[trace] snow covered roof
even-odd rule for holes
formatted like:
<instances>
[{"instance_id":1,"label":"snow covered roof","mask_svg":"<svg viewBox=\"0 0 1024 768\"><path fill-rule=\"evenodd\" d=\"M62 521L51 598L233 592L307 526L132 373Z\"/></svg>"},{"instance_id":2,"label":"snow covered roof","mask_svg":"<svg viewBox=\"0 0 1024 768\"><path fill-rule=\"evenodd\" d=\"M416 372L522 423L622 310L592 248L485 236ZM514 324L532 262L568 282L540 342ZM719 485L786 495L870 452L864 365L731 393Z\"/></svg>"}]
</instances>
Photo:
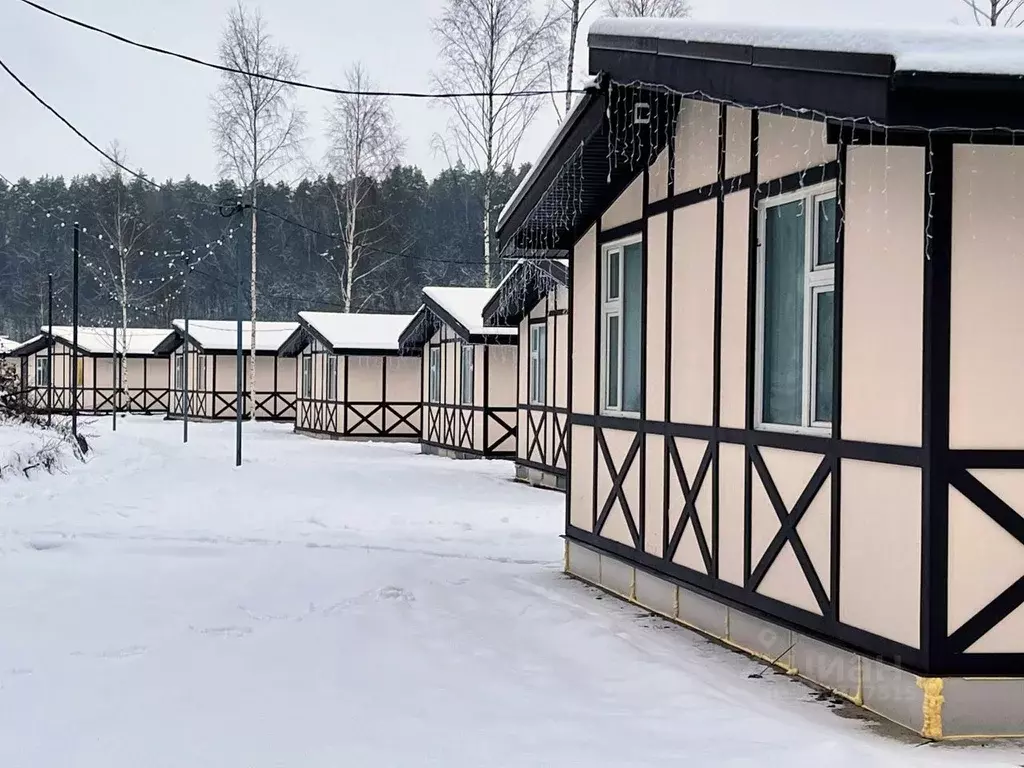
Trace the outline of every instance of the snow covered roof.
<instances>
[{"instance_id":1,"label":"snow covered roof","mask_svg":"<svg viewBox=\"0 0 1024 768\"><path fill-rule=\"evenodd\" d=\"M204 351L237 351L237 326L235 320L189 320L189 337ZM297 322L278 322L256 321L256 352L271 352L276 353L298 327ZM252 325L250 321L243 321L243 350L247 351L251 349L251 331ZM184 334L184 320L173 320L174 328Z\"/></svg>"},{"instance_id":2,"label":"snow covered roof","mask_svg":"<svg viewBox=\"0 0 1024 768\"><path fill-rule=\"evenodd\" d=\"M371 314L316 312L299 312L300 319L336 351L361 349L397 351L399 347L399 336L413 318L411 314Z\"/></svg>"},{"instance_id":3,"label":"snow covered roof","mask_svg":"<svg viewBox=\"0 0 1024 768\"><path fill-rule=\"evenodd\" d=\"M506 336L515 336L518 329L486 326L483 319L483 308L495 293L496 289L471 287L438 287L430 286L423 289L424 297L435 305L432 309L439 309L451 316L444 318L446 322L455 321L453 325L457 331L461 328L467 334L473 336L483 335Z\"/></svg>"},{"instance_id":4,"label":"snow covered roof","mask_svg":"<svg viewBox=\"0 0 1024 768\"><path fill-rule=\"evenodd\" d=\"M15 341L4 335L0 335L0 355L5 355L10 353L15 349L20 346L20 343Z\"/></svg>"},{"instance_id":5,"label":"snow covered roof","mask_svg":"<svg viewBox=\"0 0 1024 768\"><path fill-rule=\"evenodd\" d=\"M117 352L133 356L156 355L158 347L167 339L173 335L173 331L166 328L128 328L126 341L119 327L117 334ZM114 351L114 330L110 327L94 327L78 326L78 349L85 354L100 355L111 355ZM49 331L49 326L43 326L40 335L24 343L17 348L20 354L29 354L37 348L45 345L45 339ZM74 336L74 326L54 326L52 328L53 337L71 347Z\"/></svg>"},{"instance_id":6,"label":"snow covered roof","mask_svg":"<svg viewBox=\"0 0 1024 768\"><path fill-rule=\"evenodd\" d=\"M601 18L590 26L590 37L599 36L652 38L660 40L795 50L884 55L892 57L896 71L1009 76L1024 75L1024 30L952 26L930 28L898 29L882 25L851 28L793 25L704 22L685 19L619 18Z\"/></svg>"}]
</instances>

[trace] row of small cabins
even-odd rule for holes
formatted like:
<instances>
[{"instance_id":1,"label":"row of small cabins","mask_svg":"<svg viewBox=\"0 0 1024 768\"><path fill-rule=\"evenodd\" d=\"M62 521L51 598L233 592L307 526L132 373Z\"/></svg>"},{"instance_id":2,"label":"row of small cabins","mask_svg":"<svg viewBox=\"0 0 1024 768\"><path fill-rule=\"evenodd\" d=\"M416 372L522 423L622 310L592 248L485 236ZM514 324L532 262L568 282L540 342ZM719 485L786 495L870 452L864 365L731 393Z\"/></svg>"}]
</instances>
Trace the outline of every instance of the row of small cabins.
<instances>
[{"instance_id":1,"label":"row of small cabins","mask_svg":"<svg viewBox=\"0 0 1024 768\"><path fill-rule=\"evenodd\" d=\"M300 312L297 322L258 322L256 327L254 392L244 391L243 412L259 420L294 421L296 432L333 438L420 441L424 452L456 458L515 458L521 480L563 489L566 464L567 268L564 261L518 262L497 288L425 287L422 307L413 315ZM29 406L40 411L70 412L74 397L79 414L117 411L182 417L187 391L189 419L228 420L237 417L237 324L233 321L191 320L187 333L183 321L175 321L170 329L132 328L117 342L118 360L114 360L114 329L79 326L76 348L73 327L54 326L6 353L20 366L20 381ZM251 351L250 324L243 323L243 364L247 367Z\"/></svg>"},{"instance_id":2,"label":"row of small cabins","mask_svg":"<svg viewBox=\"0 0 1024 768\"><path fill-rule=\"evenodd\" d=\"M1024 99L1024 35L994 30L913 31L784 29L643 19L596 21L590 31L590 72L595 76L499 217L498 236L505 255L546 258L520 265L496 292L427 289L421 310L400 332L381 335L310 314L295 332L268 344L262 376L270 417L292 417L300 430L341 435L420 435L426 450L457 456L516 456L520 476L566 484L565 571L834 691L929 738L1024 734L1024 308L1018 296L1024 279ZM200 334L193 340L201 377L210 417L232 411L233 359ZM278 393L273 383L299 381L299 392ZM99 382L103 369L87 366L82 382ZM396 354L414 349L422 355L419 366Z\"/></svg>"}]
</instances>

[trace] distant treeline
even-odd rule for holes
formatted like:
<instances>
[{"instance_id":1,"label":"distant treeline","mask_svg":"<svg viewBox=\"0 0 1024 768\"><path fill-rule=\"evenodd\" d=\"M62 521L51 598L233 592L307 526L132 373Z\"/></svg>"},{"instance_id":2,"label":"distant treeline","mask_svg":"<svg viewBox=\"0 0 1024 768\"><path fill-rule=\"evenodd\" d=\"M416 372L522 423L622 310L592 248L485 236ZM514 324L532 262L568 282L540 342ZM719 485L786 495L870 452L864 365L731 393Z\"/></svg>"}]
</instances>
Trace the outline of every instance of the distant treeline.
<instances>
[{"instance_id":1,"label":"distant treeline","mask_svg":"<svg viewBox=\"0 0 1024 768\"><path fill-rule=\"evenodd\" d=\"M238 258L243 265L243 279L248 282L251 228L248 214L230 214L230 203L246 197L232 181L207 186L188 178L156 188L115 175L59 178L0 183L0 332L20 340L35 334L46 320L47 274L54 275L55 323L70 323L72 275L72 221L81 224L81 323L105 324L121 316L121 303L127 303L130 324L163 326L182 314L184 303L181 251L199 261L187 283L193 317L222 318L234 317ZM345 215L341 185L329 176L303 180L293 187L283 183L260 187L258 223L258 318L268 320L292 319L298 310L412 312L419 305L423 285L483 285L482 174L459 167L445 170L429 182L417 167L399 166L380 181L364 179L372 191L358 212L360 257L353 271L352 294L346 306ZM526 171L507 168L496 181L495 216Z\"/></svg>"}]
</instances>

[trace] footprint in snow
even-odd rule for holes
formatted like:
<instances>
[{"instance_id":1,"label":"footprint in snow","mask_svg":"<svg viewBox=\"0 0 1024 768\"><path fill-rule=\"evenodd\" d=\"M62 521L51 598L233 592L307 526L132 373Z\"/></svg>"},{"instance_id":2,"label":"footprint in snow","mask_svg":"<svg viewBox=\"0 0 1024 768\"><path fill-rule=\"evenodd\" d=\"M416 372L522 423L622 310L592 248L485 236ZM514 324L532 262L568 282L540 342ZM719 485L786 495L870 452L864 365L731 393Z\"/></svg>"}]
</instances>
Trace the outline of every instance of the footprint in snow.
<instances>
[{"instance_id":1,"label":"footprint in snow","mask_svg":"<svg viewBox=\"0 0 1024 768\"><path fill-rule=\"evenodd\" d=\"M107 650L95 653L76 651L71 654L73 656L82 656L101 659L120 659L127 658L144 654L148 650L146 646L133 645L125 647Z\"/></svg>"},{"instance_id":2,"label":"footprint in snow","mask_svg":"<svg viewBox=\"0 0 1024 768\"><path fill-rule=\"evenodd\" d=\"M203 628L189 627L195 632L205 635L240 638L248 635L252 633L252 628L241 626L226 626L224 627L215 627Z\"/></svg>"},{"instance_id":3,"label":"footprint in snow","mask_svg":"<svg viewBox=\"0 0 1024 768\"><path fill-rule=\"evenodd\" d=\"M415 595L411 592L401 587L393 586L389 586L381 588L377 592L377 600L386 600L406 602L411 602L415 601Z\"/></svg>"}]
</instances>

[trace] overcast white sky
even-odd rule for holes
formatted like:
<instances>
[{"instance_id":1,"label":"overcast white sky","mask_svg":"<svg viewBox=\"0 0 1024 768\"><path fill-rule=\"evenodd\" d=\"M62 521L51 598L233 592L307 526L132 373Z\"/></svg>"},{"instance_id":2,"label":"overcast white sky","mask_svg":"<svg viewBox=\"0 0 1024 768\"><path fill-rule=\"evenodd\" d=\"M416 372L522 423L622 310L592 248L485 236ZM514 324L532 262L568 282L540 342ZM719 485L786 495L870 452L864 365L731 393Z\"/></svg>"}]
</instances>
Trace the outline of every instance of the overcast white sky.
<instances>
[{"instance_id":1,"label":"overcast white sky","mask_svg":"<svg viewBox=\"0 0 1024 768\"><path fill-rule=\"evenodd\" d=\"M160 180L188 176L204 181L215 179L216 163L208 131L208 97L219 81L216 72L128 47L52 18L14 0L4 0L0 14L0 55L18 75L102 147L115 139L126 149L131 163ZM275 37L298 54L306 80L327 84L340 82L346 66L361 60L381 88L391 90L429 90L429 73L435 65L435 46L429 24L444 0L252 0L261 8ZM44 5L136 39L213 60L230 0L40 0ZM890 23L896 26L933 26L967 18L962 0L693 0L695 19L841 24ZM0 71L0 173L10 178L97 172L102 160ZM446 162L431 152L431 135L444 129L447 118L444 107L399 99L393 105L408 146L405 159L433 175ZM322 152L321 117L330 97L307 92L302 96L311 124L310 158L316 165ZM519 160L532 162L556 124L553 111L547 107L524 139Z\"/></svg>"}]
</instances>

